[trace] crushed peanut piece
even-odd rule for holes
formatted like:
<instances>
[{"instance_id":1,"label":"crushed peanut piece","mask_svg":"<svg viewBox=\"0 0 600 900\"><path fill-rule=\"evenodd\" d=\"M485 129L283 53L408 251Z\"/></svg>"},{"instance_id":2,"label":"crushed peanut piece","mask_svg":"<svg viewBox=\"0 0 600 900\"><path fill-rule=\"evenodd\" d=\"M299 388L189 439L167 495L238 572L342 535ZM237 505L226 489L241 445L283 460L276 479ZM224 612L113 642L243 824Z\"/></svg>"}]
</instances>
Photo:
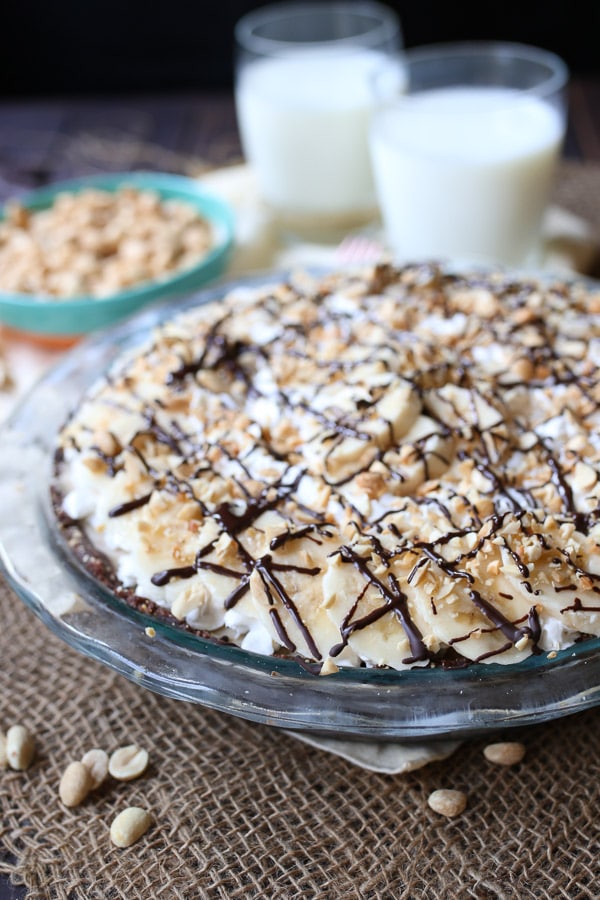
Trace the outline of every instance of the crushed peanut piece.
<instances>
[{"instance_id":1,"label":"crushed peanut piece","mask_svg":"<svg viewBox=\"0 0 600 900\"><path fill-rule=\"evenodd\" d=\"M332 657L327 657L324 661L321 667L319 674L324 676L334 674L339 672L339 668L335 662L330 658Z\"/></svg>"},{"instance_id":2,"label":"crushed peanut piece","mask_svg":"<svg viewBox=\"0 0 600 900\"><path fill-rule=\"evenodd\" d=\"M14 386L14 381L10 371L8 362L1 344L0 347L0 390L5 391L11 390Z\"/></svg>"},{"instance_id":3,"label":"crushed peanut piece","mask_svg":"<svg viewBox=\"0 0 600 900\"><path fill-rule=\"evenodd\" d=\"M386 483L384 477L379 473L368 472L366 471L359 474L356 479L356 483L370 498L377 498L386 490Z\"/></svg>"},{"instance_id":4,"label":"crushed peanut piece","mask_svg":"<svg viewBox=\"0 0 600 900\"><path fill-rule=\"evenodd\" d=\"M122 185L116 192L90 188L77 193L64 192L57 195L49 208L33 212L14 202L7 205L7 216L0 224L0 289L19 293L48 295L59 298L84 295L105 297L140 283L161 278L194 265L208 253L213 242L210 224L188 203L176 200L162 200L155 192Z\"/></svg>"}]
</instances>

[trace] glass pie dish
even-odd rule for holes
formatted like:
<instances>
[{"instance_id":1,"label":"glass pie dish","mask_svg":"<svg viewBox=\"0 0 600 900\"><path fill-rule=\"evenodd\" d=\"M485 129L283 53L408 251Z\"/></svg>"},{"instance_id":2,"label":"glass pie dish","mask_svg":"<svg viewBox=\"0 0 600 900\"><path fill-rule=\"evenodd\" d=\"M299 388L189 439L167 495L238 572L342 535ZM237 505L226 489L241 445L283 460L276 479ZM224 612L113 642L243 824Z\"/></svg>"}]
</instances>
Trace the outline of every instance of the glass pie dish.
<instances>
[{"instance_id":1,"label":"glass pie dish","mask_svg":"<svg viewBox=\"0 0 600 900\"><path fill-rule=\"evenodd\" d=\"M231 288L282 280L286 273L258 274L245 280L218 285L183 299L156 306L79 344L42 378L21 403L0 433L0 562L10 584L43 624L76 650L115 669L139 685L166 696L194 702L264 724L322 735L397 740L467 736L561 717L600 703L600 639L589 639L549 657L545 653L514 664L477 663L461 670L344 668L335 674L319 677L295 660L260 655L196 636L129 607L89 575L76 561L56 528L49 489L56 434L86 389L109 368L116 358L144 343L156 325L177 313L218 298Z\"/></svg>"}]
</instances>

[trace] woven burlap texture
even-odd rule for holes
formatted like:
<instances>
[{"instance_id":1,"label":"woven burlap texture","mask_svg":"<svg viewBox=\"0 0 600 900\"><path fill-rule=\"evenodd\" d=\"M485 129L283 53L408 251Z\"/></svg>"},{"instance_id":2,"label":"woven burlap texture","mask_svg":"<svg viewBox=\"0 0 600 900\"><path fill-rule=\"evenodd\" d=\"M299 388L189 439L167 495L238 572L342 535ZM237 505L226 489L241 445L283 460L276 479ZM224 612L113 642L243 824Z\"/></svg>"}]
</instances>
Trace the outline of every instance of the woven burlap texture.
<instances>
[{"instance_id":1,"label":"woven burlap texture","mask_svg":"<svg viewBox=\"0 0 600 900\"><path fill-rule=\"evenodd\" d=\"M600 804L600 712L591 711L519 732L528 749L524 763L510 769L494 766L483 758L484 739L466 743L449 759L405 776L375 775L299 743L275 730L150 693L72 650L50 634L4 584L0 585L0 728L20 721L33 728L39 745L36 760L27 772L0 771L0 868L28 886L27 900L104 900L142 898L370 898L596 898L598 894L598 808ZM150 750L151 765L144 777L124 784L111 779L76 810L63 807L56 792L64 765L95 745L110 750L134 741ZM109 841L109 824L119 809L132 804L151 809L156 825L128 851L114 848ZM457 820L444 819L427 808L428 793L443 786L468 791L469 807Z\"/></svg>"},{"instance_id":2,"label":"woven burlap texture","mask_svg":"<svg viewBox=\"0 0 600 900\"><path fill-rule=\"evenodd\" d=\"M600 236L600 204L598 200L600 192L600 164L595 162L582 162L565 158L561 163L553 194L553 202L581 217L593 226L596 234Z\"/></svg>"}]
</instances>

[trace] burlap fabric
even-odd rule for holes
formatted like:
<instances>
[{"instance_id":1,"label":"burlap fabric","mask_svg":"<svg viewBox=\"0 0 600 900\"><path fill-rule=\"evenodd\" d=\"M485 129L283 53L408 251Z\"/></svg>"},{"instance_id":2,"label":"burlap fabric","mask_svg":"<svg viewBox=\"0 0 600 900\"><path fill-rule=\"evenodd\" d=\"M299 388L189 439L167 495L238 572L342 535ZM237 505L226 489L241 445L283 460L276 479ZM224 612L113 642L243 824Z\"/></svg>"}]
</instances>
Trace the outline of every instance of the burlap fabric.
<instances>
[{"instance_id":1,"label":"burlap fabric","mask_svg":"<svg viewBox=\"0 0 600 900\"><path fill-rule=\"evenodd\" d=\"M27 772L0 771L0 870L28 887L27 900L118 900L189 898L376 898L477 898L569 898L599 897L600 711L590 711L516 732L528 749L524 762L510 770L492 765L483 758L484 739L466 742L448 759L399 777L374 774L272 729L154 695L77 653L52 636L0 579L0 730L22 721L36 733L39 748L35 762ZM132 741L149 748L151 767L141 779L128 783L108 782L78 809L67 809L58 801L58 783L65 765L95 745L109 750ZM565 164L555 200L600 228L600 166ZM151 809L156 824L128 851L111 846L108 831L113 815L129 804ZM428 793L443 786L468 791L468 808L458 819L444 819L427 807Z\"/></svg>"},{"instance_id":2,"label":"burlap fabric","mask_svg":"<svg viewBox=\"0 0 600 900\"><path fill-rule=\"evenodd\" d=\"M151 694L72 650L43 629L31 612L3 584L0 590L0 728L15 722L28 723L38 738L38 755L28 772L0 771L0 868L28 886L27 900L104 900L142 898L366 898L598 898L598 809L600 805L600 711L591 711L518 733L528 748L524 762L511 770L495 766L482 757L483 739L466 743L449 759L404 776L375 775L271 729ZM77 809L67 809L58 801L57 786L66 763L93 746L111 749L133 741L150 749L151 767L141 779L127 783L109 782ZM156 825L130 850L118 850L109 843L109 823L119 810L131 804L151 809ZM444 819L427 808L428 793L441 786L467 790L469 807L458 819Z\"/></svg>"},{"instance_id":3,"label":"burlap fabric","mask_svg":"<svg viewBox=\"0 0 600 900\"><path fill-rule=\"evenodd\" d=\"M563 160L560 166L559 175L556 182L553 199L556 204L569 210L581 217L595 227L596 234L600 234L600 163L587 162L583 163L573 160Z\"/></svg>"},{"instance_id":4,"label":"burlap fabric","mask_svg":"<svg viewBox=\"0 0 600 900\"><path fill-rule=\"evenodd\" d=\"M587 274L600 278L600 164L591 162L583 163L571 160L565 160L561 164L552 199L557 206L570 212L589 224L591 231L591 239L598 244L598 249L586 270Z\"/></svg>"}]
</instances>

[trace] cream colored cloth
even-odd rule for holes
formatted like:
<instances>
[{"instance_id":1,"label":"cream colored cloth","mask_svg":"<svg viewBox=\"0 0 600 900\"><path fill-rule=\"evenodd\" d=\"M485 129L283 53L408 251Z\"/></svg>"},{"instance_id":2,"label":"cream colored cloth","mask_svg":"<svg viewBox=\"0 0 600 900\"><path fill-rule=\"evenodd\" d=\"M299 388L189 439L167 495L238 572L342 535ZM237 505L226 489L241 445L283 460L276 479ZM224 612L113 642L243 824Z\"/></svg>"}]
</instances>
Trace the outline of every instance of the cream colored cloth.
<instances>
[{"instance_id":1,"label":"cream colored cloth","mask_svg":"<svg viewBox=\"0 0 600 900\"><path fill-rule=\"evenodd\" d=\"M394 775L407 773L435 761L446 759L460 746L461 741L440 740L421 743L405 742L353 741L340 739L319 737L311 735L287 731L286 733L310 746L327 751L367 770L383 774Z\"/></svg>"},{"instance_id":2,"label":"cream colored cloth","mask_svg":"<svg viewBox=\"0 0 600 900\"><path fill-rule=\"evenodd\" d=\"M253 173L247 164L216 170L199 179L209 189L231 203L236 215L236 245L226 277L234 278L256 271L315 265L336 267L342 264L338 246L304 243L286 243L278 234L266 207L261 203ZM325 738L288 731L289 735L307 744L325 750L365 769L386 774L404 773L449 756L460 746L460 741L442 740L419 742L346 741L338 738ZM553 206L548 212L544 226L545 245L544 270L567 274L586 273L597 252L590 228L580 218ZM2 343L7 369L13 383L10 389L0 390L0 422L7 415L22 395L62 353L39 348L25 340L7 336ZM376 223L369 231L370 235L386 249L381 230Z\"/></svg>"}]
</instances>

